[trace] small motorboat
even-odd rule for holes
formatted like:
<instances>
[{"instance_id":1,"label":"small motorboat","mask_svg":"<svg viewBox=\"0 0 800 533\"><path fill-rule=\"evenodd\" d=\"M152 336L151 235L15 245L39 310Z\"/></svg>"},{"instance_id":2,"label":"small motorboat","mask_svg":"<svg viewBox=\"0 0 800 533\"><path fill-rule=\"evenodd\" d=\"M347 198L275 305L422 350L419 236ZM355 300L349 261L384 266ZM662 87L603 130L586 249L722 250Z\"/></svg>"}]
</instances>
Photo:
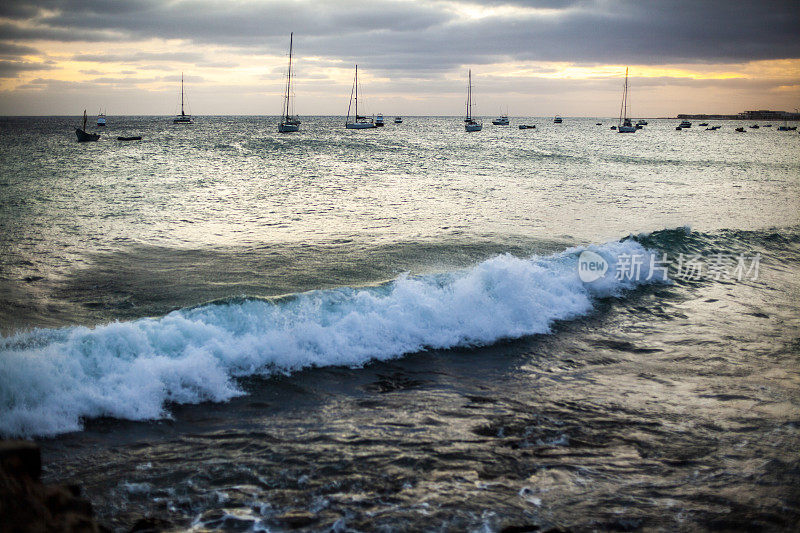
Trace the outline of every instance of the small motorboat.
<instances>
[{"instance_id":1,"label":"small motorboat","mask_svg":"<svg viewBox=\"0 0 800 533\"><path fill-rule=\"evenodd\" d=\"M684 128L683 127L679 125L679 127L678 125L675 129L678 131L680 131Z\"/></svg>"},{"instance_id":2,"label":"small motorboat","mask_svg":"<svg viewBox=\"0 0 800 533\"><path fill-rule=\"evenodd\" d=\"M595 124L598 126L600 126L603 124L599 122Z\"/></svg>"},{"instance_id":3,"label":"small motorboat","mask_svg":"<svg viewBox=\"0 0 800 533\"><path fill-rule=\"evenodd\" d=\"M704 127L706 127L710 124L703 122L705 123L699 123L699 126Z\"/></svg>"},{"instance_id":4,"label":"small motorboat","mask_svg":"<svg viewBox=\"0 0 800 533\"><path fill-rule=\"evenodd\" d=\"M755 124L750 126L748 126L752 129L759 129L759 125Z\"/></svg>"},{"instance_id":5,"label":"small motorboat","mask_svg":"<svg viewBox=\"0 0 800 533\"><path fill-rule=\"evenodd\" d=\"M131 141L140 140L143 138L140 136L118 136L117 139L119 141Z\"/></svg>"},{"instance_id":6,"label":"small motorboat","mask_svg":"<svg viewBox=\"0 0 800 533\"><path fill-rule=\"evenodd\" d=\"M105 127L106 125L106 114L100 110L98 114L96 124L100 127Z\"/></svg>"},{"instance_id":7,"label":"small motorboat","mask_svg":"<svg viewBox=\"0 0 800 533\"><path fill-rule=\"evenodd\" d=\"M492 123L494 125L505 125L505 126L509 125L509 119L507 115L503 115L498 118L493 120Z\"/></svg>"},{"instance_id":8,"label":"small motorboat","mask_svg":"<svg viewBox=\"0 0 800 533\"><path fill-rule=\"evenodd\" d=\"M85 109L83 116L83 129L75 128L75 132L77 137L78 142L85 142L98 141L100 137L100 134L86 132L87 120L87 114Z\"/></svg>"},{"instance_id":9,"label":"small motorboat","mask_svg":"<svg viewBox=\"0 0 800 533\"><path fill-rule=\"evenodd\" d=\"M553 121L556 124L560 124L564 121L563 120L560 116L556 116Z\"/></svg>"},{"instance_id":10,"label":"small motorboat","mask_svg":"<svg viewBox=\"0 0 800 533\"><path fill-rule=\"evenodd\" d=\"M734 131L741 132L745 132L745 131L744 127L738 127L734 129L736 130Z\"/></svg>"},{"instance_id":11,"label":"small motorboat","mask_svg":"<svg viewBox=\"0 0 800 533\"><path fill-rule=\"evenodd\" d=\"M706 131L715 131L719 129L720 129L721 126L711 126L706 128Z\"/></svg>"},{"instance_id":12,"label":"small motorboat","mask_svg":"<svg viewBox=\"0 0 800 533\"><path fill-rule=\"evenodd\" d=\"M692 124L692 123L686 120L685 120L680 123L679 127L684 128L691 128Z\"/></svg>"},{"instance_id":13,"label":"small motorboat","mask_svg":"<svg viewBox=\"0 0 800 533\"><path fill-rule=\"evenodd\" d=\"M610 130L611 129L612 130L616 130L617 128L617 126L611 126Z\"/></svg>"},{"instance_id":14,"label":"small motorboat","mask_svg":"<svg viewBox=\"0 0 800 533\"><path fill-rule=\"evenodd\" d=\"M767 125L763 125L763 127L772 127L772 124L765 124Z\"/></svg>"},{"instance_id":15,"label":"small motorboat","mask_svg":"<svg viewBox=\"0 0 800 533\"><path fill-rule=\"evenodd\" d=\"M374 123L376 127L383 127L385 123L384 118L382 114L378 114L375 118L375 122Z\"/></svg>"},{"instance_id":16,"label":"small motorboat","mask_svg":"<svg viewBox=\"0 0 800 533\"><path fill-rule=\"evenodd\" d=\"M534 125L520 125L517 127L521 130L530 129L534 129L537 127Z\"/></svg>"},{"instance_id":17,"label":"small motorboat","mask_svg":"<svg viewBox=\"0 0 800 533\"><path fill-rule=\"evenodd\" d=\"M642 126L648 125L648 122L645 120L644 119L640 119L636 124L637 127ZM640 129L642 128L637 128Z\"/></svg>"},{"instance_id":18,"label":"small motorboat","mask_svg":"<svg viewBox=\"0 0 800 533\"><path fill-rule=\"evenodd\" d=\"M398 116L394 118L394 123L397 124L401 124L403 121L402 117Z\"/></svg>"}]
</instances>

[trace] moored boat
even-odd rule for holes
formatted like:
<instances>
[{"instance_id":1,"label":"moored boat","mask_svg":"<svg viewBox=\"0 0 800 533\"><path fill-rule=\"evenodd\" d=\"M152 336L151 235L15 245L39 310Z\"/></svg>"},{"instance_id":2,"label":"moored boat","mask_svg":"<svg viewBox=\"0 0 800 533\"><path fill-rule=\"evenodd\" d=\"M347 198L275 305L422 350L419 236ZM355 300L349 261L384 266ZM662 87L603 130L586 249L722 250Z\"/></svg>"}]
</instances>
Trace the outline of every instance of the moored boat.
<instances>
[{"instance_id":1,"label":"moored boat","mask_svg":"<svg viewBox=\"0 0 800 533\"><path fill-rule=\"evenodd\" d=\"M299 131L300 121L293 113L293 109L291 103L292 60L293 46L293 32L290 32L290 39L289 56L288 63L287 80L282 111L282 117L278 127L278 132L282 133L295 132Z\"/></svg>"},{"instance_id":2,"label":"moored boat","mask_svg":"<svg viewBox=\"0 0 800 533\"><path fill-rule=\"evenodd\" d=\"M84 110L83 119L83 128L75 128L75 132L77 137L78 142L87 142L96 141L100 139L100 134L93 133L89 133L86 131L87 123L87 115L86 110Z\"/></svg>"},{"instance_id":3,"label":"moored boat","mask_svg":"<svg viewBox=\"0 0 800 533\"><path fill-rule=\"evenodd\" d=\"M637 127L632 124L631 119L627 117L628 103L628 68L626 68L622 100L619 120L617 128L617 133L636 133Z\"/></svg>"},{"instance_id":4,"label":"moored boat","mask_svg":"<svg viewBox=\"0 0 800 533\"><path fill-rule=\"evenodd\" d=\"M181 113L173 119L173 124L192 124L193 122L191 115L187 115L184 110L184 103L185 99L184 92L184 76L182 72L181 77Z\"/></svg>"},{"instance_id":5,"label":"moored boat","mask_svg":"<svg viewBox=\"0 0 800 533\"><path fill-rule=\"evenodd\" d=\"M376 127L373 120L358 114L358 93L359 89L358 78L358 68L355 64L355 74L353 88L351 91L351 97L345 124L346 129L370 129ZM354 120L350 122L350 112L354 101L355 103L355 109Z\"/></svg>"},{"instance_id":6,"label":"moored boat","mask_svg":"<svg viewBox=\"0 0 800 533\"><path fill-rule=\"evenodd\" d=\"M471 77L471 68L468 73L468 86L466 108L466 115L464 120L466 132L482 131L482 124L475 120L473 116L472 90Z\"/></svg>"}]
</instances>

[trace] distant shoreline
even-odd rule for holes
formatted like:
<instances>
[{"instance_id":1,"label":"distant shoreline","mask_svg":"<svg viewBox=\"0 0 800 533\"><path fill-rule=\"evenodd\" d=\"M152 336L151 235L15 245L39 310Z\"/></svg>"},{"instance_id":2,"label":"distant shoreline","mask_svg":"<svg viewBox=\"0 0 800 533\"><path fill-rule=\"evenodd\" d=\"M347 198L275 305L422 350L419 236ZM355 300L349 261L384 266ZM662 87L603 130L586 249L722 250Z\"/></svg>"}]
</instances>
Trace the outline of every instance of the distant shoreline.
<instances>
[{"instance_id":1,"label":"distant shoreline","mask_svg":"<svg viewBox=\"0 0 800 533\"><path fill-rule=\"evenodd\" d=\"M664 117L635 116L636 119L655 120L730 120L747 122L755 120L768 121L800 121L800 115L789 117L780 117L744 118L736 115L680 114L676 116ZM206 117L211 118L234 117L253 118L257 117L278 119L281 115L267 114L234 114L230 115L222 114L193 114L192 117ZM42 118L67 118L71 119L82 115L44 115L0 115L0 120L7 119ZM173 119L175 115L165 114L140 115L135 114L108 115L113 117L168 118ZM615 116L601 117L559 115L565 119L608 120L615 121L619 118ZM459 115L399 115L405 118L464 118ZM508 115L512 119L533 119L552 120L553 116L542 116ZM315 117L340 118L344 119L346 115L303 115L310 118ZM479 118L486 119L497 115L487 114L475 116Z\"/></svg>"}]
</instances>

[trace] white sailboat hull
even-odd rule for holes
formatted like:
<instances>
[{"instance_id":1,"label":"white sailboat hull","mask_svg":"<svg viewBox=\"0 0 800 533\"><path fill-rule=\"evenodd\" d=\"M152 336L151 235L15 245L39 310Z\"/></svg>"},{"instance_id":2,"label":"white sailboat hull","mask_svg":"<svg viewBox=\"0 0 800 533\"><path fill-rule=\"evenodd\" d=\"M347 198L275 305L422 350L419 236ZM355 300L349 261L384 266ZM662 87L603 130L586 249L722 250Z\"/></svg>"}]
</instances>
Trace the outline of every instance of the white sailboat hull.
<instances>
[{"instance_id":1,"label":"white sailboat hull","mask_svg":"<svg viewBox=\"0 0 800 533\"><path fill-rule=\"evenodd\" d=\"M470 132L481 131L482 129L482 125L480 124L465 124L465 130L466 132Z\"/></svg>"},{"instance_id":2,"label":"white sailboat hull","mask_svg":"<svg viewBox=\"0 0 800 533\"><path fill-rule=\"evenodd\" d=\"M299 130L299 125L290 123L280 123L278 127L278 132L283 133L294 132L298 132Z\"/></svg>"},{"instance_id":3,"label":"white sailboat hull","mask_svg":"<svg viewBox=\"0 0 800 533\"><path fill-rule=\"evenodd\" d=\"M617 130L619 134L620 133L632 133L636 132L637 128L633 126L619 126Z\"/></svg>"},{"instance_id":4,"label":"white sailboat hull","mask_svg":"<svg viewBox=\"0 0 800 533\"><path fill-rule=\"evenodd\" d=\"M367 129L376 128L375 124L371 123L347 123L346 125L346 129Z\"/></svg>"}]
</instances>

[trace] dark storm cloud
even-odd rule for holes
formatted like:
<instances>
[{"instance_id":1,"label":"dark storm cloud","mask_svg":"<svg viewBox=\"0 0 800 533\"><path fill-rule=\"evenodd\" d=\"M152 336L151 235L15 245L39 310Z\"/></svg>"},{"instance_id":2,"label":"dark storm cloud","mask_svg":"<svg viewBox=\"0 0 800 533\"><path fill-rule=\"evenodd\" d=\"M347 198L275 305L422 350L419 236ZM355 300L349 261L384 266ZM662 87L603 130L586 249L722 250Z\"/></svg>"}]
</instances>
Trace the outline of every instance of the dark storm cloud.
<instances>
[{"instance_id":1,"label":"dark storm cloud","mask_svg":"<svg viewBox=\"0 0 800 533\"><path fill-rule=\"evenodd\" d=\"M0 39L9 40L20 40L24 41L35 40L43 40L65 42L80 42L84 41L93 42L97 42L118 41L123 40L123 36L117 33L108 31L88 30L84 28L75 29L44 26L29 27L23 26L13 23L0 23Z\"/></svg>"},{"instance_id":2,"label":"dark storm cloud","mask_svg":"<svg viewBox=\"0 0 800 533\"><path fill-rule=\"evenodd\" d=\"M483 64L501 61L565 61L581 63L634 63L643 64L729 62L800 57L797 23L800 18L800 1L665 0L658 2L587 0L548 0L541 2L518 0L461 1L463 5L519 8L499 11L500 15L474 19L460 18L452 2L403 2L398 0L318 2L273 1L236 3L193 0L164 3L147 0L44 0L32 3L8 1L0 10L7 18L27 22L25 27L13 23L0 25L0 37L16 39L89 40L180 38L201 44L220 45L258 53L284 53L289 30L296 32L298 54L338 59L347 64L358 62L363 66L412 77L467 64ZM526 8L547 8L547 13Z\"/></svg>"},{"instance_id":3,"label":"dark storm cloud","mask_svg":"<svg viewBox=\"0 0 800 533\"><path fill-rule=\"evenodd\" d=\"M30 71L37 71L48 70L52 68L51 66L38 63L15 61L4 61L0 60L0 78L16 78L21 72Z\"/></svg>"},{"instance_id":4,"label":"dark storm cloud","mask_svg":"<svg viewBox=\"0 0 800 533\"><path fill-rule=\"evenodd\" d=\"M5 42L0 42L0 57L9 58L15 58L27 55L35 55L39 53L39 51L31 47Z\"/></svg>"}]
</instances>

